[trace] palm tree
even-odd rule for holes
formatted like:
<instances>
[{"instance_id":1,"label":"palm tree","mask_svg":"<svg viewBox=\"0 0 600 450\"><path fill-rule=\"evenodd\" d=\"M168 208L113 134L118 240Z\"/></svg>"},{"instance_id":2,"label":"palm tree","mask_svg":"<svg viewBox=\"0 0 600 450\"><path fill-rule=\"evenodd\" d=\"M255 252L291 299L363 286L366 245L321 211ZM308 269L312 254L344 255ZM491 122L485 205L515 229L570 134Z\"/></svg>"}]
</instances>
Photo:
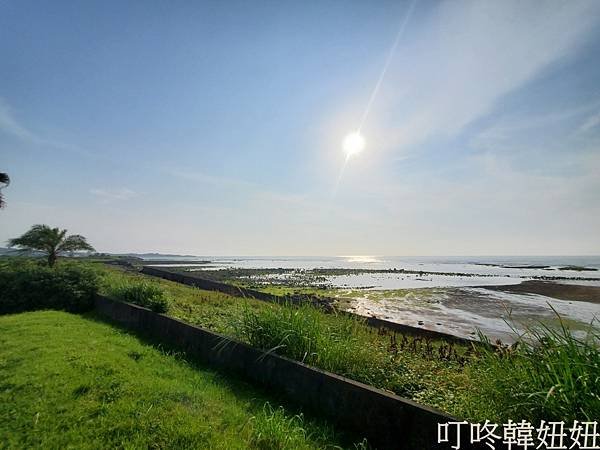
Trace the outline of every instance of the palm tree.
<instances>
[{"instance_id":1,"label":"palm tree","mask_svg":"<svg viewBox=\"0 0 600 450\"><path fill-rule=\"evenodd\" d=\"M56 228L51 228L46 225L33 225L31 229L18 238L10 239L8 243L10 247L17 247L23 250L37 250L47 253L48 265L52 267L61 253L82 250L94 251L94 249L86 240L86 238L80 235L72 235L66 236L67 230Z\"/></svg>"},{"instance_id":2,"label":"palm tree","mask_svg":"<svg viewBox=\"0 0 600 450\"><path fill-rule=\"evenodd\" d=\"M0 173L0 208L4 208L5 204L1 191L2 188L6 187L10 183L10 179L7 173Z\"/></svg>"}]
</instances>

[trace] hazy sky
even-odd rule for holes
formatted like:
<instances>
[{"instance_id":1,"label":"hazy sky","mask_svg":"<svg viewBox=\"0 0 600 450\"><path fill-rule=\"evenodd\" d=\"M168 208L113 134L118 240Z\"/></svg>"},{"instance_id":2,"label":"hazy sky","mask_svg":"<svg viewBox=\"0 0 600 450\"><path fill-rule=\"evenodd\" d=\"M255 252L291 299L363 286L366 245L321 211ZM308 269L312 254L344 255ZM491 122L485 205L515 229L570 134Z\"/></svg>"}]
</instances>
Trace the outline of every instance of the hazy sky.
<instances>
[{"instance_id":1,"label":"hazy sky","mask_svg":"<svg viewBox=\"0 0 600 450\"><path fill-rule=\"evenodd\" d=\"M214 255L329 255L333 254L452 255L600 254L600 1L417 1L362 131L367 143L366 150L349 161L340 179L345 156L340 146L345 134L357 128L410 1L218 1L40 2L0 0L0 171L9 172L13 182L4 192L8 205L0 214L0 242L20 234L35 223L45 223L85 235L99 251L152 251Z\"/></svg>"}]
</instances>

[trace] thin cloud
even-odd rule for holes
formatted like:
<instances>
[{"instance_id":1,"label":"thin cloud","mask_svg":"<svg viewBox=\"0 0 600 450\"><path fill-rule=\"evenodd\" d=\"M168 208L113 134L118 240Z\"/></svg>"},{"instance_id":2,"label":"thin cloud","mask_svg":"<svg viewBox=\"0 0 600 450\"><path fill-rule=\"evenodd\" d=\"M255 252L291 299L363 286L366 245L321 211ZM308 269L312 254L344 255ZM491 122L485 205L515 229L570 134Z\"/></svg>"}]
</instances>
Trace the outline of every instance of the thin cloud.
<instances>
[{"instance_id":1,"label":"thin cloud","mask_svg":"<svg viewBox=\"0 0 600 450\"><path fill-rule=\"evenodd\" d=\"M499 118L490 125L480 130L470 138L470 145L477 150L500 152L510 150L523 151L522 135L544 137L552 133L560 133L561 138L549 144L545 143L546 149L577 148L584 151L587 146L580 140L574 143L573 138L581 138L580 134L589 131L600 124L600 113L596 112L600 104L598 99L585 104L575 106L570 108L547 112L535 115L529 114L518 114L506 115ZM531 147L531 143L527 143L525 147Z\"/></svg>"},{"instance_id":2,"label":"thin cloud","mask_svg":"<svg viewBox=\"0 0 600 450\"><path fill-rule=\"evenodd\" d=\"M580 127L580 131L582 132L586 132L590 130L599 126L600 124L600 112L590 116L584 121Z\"/></svg>"},{"instance_id":3,"label":"thin cloud","mask_svg":"<svg viewBox=\"0 0 600 450\"><path fill-rule=\"evenodd\" d=\"M7 134L15 137L26 143L31 144L37 147L48 147L84 156L89 158L100 159L105 159L101 156L93 153L70 144L62 142L58 142L41 136L32 130L17 119L12 109L6 101L0 97L0 134Z\"/></svg>"},{"instance_id":4,"label":"thin cloud","mask_svg":"<svg viewBox=\"0 0 600 450\"><path fill-rule=\"evenodd\" d=\"M44 141L29 130L17 120L8 104L0 97L0 131L7 134L17 137L23 140L38 144Z\"/></svg>"},{"instance_id":5,"label":"thin cloud","mask_svg":"<svg viewBox=\"0 0 600 450\"><path fill-rule=\"evenodd\" d=\"M176 178L191 181L198 182L218 187L227 187L250 188L259 188L257 184L243 180L220 176L210 175L203 172L177 169L164 170L165 173Z\"/></svg>"},{"instance_id":6,"label":"thin cloud","mask_svg":"<svg viewBox=\"0 0 600 450\"><path fill-rule=\"evenodd\" d=\"M490 112L501 98L529 82L551 65L574 53L586 39L599 21L600 3L583 1L575 2L547 2L542 5L515 1L442 3L427 25L413 32L412 40L398 50L397 61L386 87L385 104L381 105L372 121L387 122L386 139L390 147L403 152L433 137L456 135L467 125ZM400 90L404 93L400 100L395 92ZM393 116L393 122L385 119Z\"/></svg>"},{"instance_id":7,"label":"thin cloud","mask_svg":"<svg viewBox=\"0 0 600 450\"><path fill-rule=\"evenodd\" d=\"M99 198L102 202L106 203L114 201L124 201L129 200L138 196L138 193L130 189L124 188L118 189L91 189L90 194Z\"/></svg>"}]
</instances>

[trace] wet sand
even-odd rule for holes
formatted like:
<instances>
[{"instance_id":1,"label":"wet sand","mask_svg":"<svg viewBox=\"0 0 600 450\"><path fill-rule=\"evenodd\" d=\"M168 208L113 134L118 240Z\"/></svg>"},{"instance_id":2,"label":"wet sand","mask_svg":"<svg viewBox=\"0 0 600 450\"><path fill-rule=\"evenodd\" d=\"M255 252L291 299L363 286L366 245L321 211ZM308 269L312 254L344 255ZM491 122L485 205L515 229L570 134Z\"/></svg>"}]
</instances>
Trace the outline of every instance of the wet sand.
<instances>
[{"instance_id":1,"label":"wet sand","mask_svg":"<svg viewBox=\"0 0 600 450\"><path fill-rule=\"evenodd\" d=\"M581 301L595 303L600 303L600 286L591 286L572 284L566 284L546 281L532 280L528 280L519 284L509 285L483 286L482 287L489 290L523 294L535 294L557 299L571 301Z\"/></svg>"},{"instance_id":2,"label":"wet sand","mask_svg":"<svg viewBox=\"0 0 600 450\"><path fill-rule=\"evenodd\" d=\"M558 326L561 320L577 335L583 335L593 317L600 318L600 287L563 284L554 282L533 280L514 285L458 287L423 289L410 289L385 292L372 290L356 291L354 298L345 298L347 309L358 314L376 317L391 321L468 338L476 337L476 330L480 330L493 340L500 339L504 342L512 342L515 338L514 330L523 331L529 326L541 323Z\"/></svg>"}]
</instances>

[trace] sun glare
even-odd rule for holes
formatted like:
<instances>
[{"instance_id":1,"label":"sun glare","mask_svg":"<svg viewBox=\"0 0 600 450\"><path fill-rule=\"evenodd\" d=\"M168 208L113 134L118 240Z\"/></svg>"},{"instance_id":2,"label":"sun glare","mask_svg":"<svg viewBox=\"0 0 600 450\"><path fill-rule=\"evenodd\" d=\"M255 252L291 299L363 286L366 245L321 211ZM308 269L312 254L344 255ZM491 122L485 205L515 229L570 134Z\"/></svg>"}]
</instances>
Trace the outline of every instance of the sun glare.
<instances>
[{"instance_id":1,"label":"sun glare","mask_svg":"<svg viewBox=\"0 0 600 450\"><path fill-rule=\"evenodd\" d=\"M348 134L343 141L343 149L347 155L347 156L351 156L355 155L359 153L364 149L365 145L365 140L360 132L356 131Z\"/></svg>"}]
</instances>

